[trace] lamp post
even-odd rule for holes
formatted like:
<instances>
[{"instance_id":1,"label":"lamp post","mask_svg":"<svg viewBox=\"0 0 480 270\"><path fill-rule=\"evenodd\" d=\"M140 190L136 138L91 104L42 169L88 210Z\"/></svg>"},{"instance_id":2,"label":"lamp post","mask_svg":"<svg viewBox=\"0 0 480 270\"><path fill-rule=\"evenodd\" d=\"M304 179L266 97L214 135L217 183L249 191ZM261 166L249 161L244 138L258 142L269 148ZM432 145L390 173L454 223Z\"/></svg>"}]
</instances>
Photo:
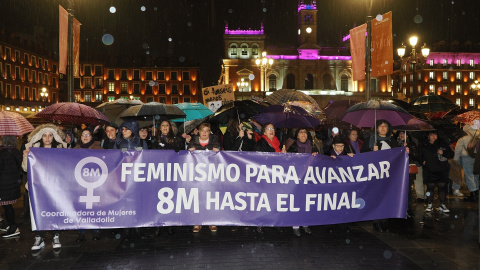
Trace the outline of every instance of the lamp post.
<instances>
[{"instance_id":1,"label":"lamp post","mask_svg":"<svg viewBox=\"0 0 480 270\"><path fill-rule=\"evenodd\" d=\"M480 91L480 82L477 80L475 80L473 84L472 84L470 88L471 88L472 91Z\"/></svg>"},{"instance_id":2,"label":"lamp post","mask_svg":"<svg viewBox=\"0 0 480 270\"><path fill-rule=\"evenodd\" d=\"M264 52L262 52L262 59L256 59L256 62L255 62L257 66L260 66L261 70L261 90L262 92L266 92L267 91L266 86L266 80L267 70L273 65L274 61L272 58L267 58L267 54L264 50Z\"/></svg>"},{"instance_id":3,"label":"lamp post","mask_svg":"<svg viewBox=\"0 0 480 270\"><path fill-rule=\"evenodd\" d=\"M242 91L243 93L244 88L247 88L248 86L248 82L246 82L245 83L244 78L241 78L241 82L237 82L237 86L241 93Z\"/></svg>"},{"instance_id":4,"label":"lamp post","mask_svg":"<svg viewBox=\"0 0 480 270\"><path fill-rule=\"evenodd\" d=\"M412 47L410 59L406 62L410 62L412 65L412 74L413 78L412 83L413 90L412 94L412 98L416 97L417 92L415 88L415 80L416 82L415 73L415 69L416 65L419 60L417 57L416 48L416 46L418 39L416 36L413 36L409 38L409 42ZM402 60L406 53L406 47L402 42L402 46L397 49L397 52ZM430 50L426 45L425 42L421 49L422 56L426 59L428 57Z\"/></svg>"},{"instance_id":5,"label":"lamp post","mask_svg":"<svg viewBox=\"0 0 480 270\"><path fill-rule=\"evenodd\" d=\"M43 87L40 94L41 97L43 102L43 106L45 109L45 105L48 98L48 94L49 96L47 89L44 87Z\"/></svg>"}]
</instances>

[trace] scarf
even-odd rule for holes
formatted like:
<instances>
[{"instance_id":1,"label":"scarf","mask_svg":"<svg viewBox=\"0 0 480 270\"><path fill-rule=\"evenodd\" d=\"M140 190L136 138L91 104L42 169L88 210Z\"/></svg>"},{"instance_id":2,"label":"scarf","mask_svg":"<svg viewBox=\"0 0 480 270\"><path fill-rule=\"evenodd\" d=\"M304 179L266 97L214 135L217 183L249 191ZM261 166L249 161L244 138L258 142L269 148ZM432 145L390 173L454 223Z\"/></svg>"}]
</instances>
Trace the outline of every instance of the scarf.
<instances>
[{"instance_id":1,"label":"scarf","mask_svg":"<svg viewBox=\"0 0 480 270\"><path fill-rule=\"evenodd\" d=\"M95 141L92 139L89 143L83 144L84 143L80 142L80 148L84 149L88 149Z\"/></svg>"},{"instance_id":2,"label":"scarf","mask_svg":"<svg viewBox=\"0 0 480 270\"><path fill-rule=\"evenodd\" d=\"M306 139L308 140L304 143L300 142L297 138L296 143L298 147L298 153L312 153L312 147L310 141L310 140Z\"/></svg>"},{"instance_id":3,"label":"scarf","mask_svg":"<svg viewBox=\"0 0 480 270\"><path fill-rule=\"evenodd\" d=\"M266 135L262 135L262 138L264 138L270 146L274 148L275 152L281 152L281 151L279 147L280 146L280 142L276 136L273 137L273 140L270 140Z\"/></svg>"},{"instance_id":4,"label":"scarf","mask_svg":"<svg viewBox=\"0 0 480 270\"><path fill-rule=\"evenodd\" d=\"M390 140L390 136L382 137L377 135L377 142L385 141L385 143ZM371 135L369 141L369 148L373 148L373 147L375 143L375 135ZM380 146L379 147L379 150L383 149L380 147L381 143L376 145Z\"/></svg>"},{"instance_id":5,"label":"scarf","mask_svg":"<svg viewBox=\"0 0 480 270\"><path fill-rule=\"evenodd\" d=\"M360 150L358 141L351 141L350 139L350 143L353 148L355 152L355 154L361 153L360 152Z\"/></svg>"}]
</instances>

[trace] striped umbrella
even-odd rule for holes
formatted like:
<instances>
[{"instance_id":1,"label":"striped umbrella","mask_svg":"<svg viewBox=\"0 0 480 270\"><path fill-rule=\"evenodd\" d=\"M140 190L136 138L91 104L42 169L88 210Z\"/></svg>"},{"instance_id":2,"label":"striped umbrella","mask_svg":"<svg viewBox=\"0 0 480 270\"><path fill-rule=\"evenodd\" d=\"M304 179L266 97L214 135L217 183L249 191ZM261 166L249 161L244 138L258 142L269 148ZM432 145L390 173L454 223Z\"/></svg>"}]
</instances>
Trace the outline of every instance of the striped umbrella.
<instances>
[{"instance_id":1,"label":"striped umbrella","mask_svg":"<svg viewBox=\"0 0 480 270\"><path fill-rule=\"evenodd\" d=\"M30 132L34 130L34 128L26 119L26 118L19 114L14 112L4 111L0 111L0 136L9 135L17 136L21 136Z\"/></svg>"}]
</instances>

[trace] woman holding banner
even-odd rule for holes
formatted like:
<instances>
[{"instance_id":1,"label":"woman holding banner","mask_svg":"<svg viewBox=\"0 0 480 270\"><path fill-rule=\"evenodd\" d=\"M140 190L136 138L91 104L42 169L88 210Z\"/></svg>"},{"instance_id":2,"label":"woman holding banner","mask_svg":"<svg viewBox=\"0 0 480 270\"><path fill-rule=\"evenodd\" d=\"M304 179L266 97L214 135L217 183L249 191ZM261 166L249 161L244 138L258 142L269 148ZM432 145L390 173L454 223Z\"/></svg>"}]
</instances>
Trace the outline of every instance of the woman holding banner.
<instances>
[{"instance_id":1,"label":"woman holding banner","mask_svg":"<svg viewBox=\"0 0 480 270\"><path fill-rule=\"evenodd\" d=\"M148 149L146 142L141 140L139 136L139 126L138 122L134 120L128 119L123 122L119 128L119 132L118 132L114 149L130 150L137 149Z\"/></svg>"},{"instance_id":2,"label":"woman holding banner","mask_svg":"<svg viewBox=\"0 0 480 270\"><path fill-rule=\"evenodd\" d=\"M376 121L376 135L371 133L370 137L365 140L362 147L361 152L366 152L384 150L395 148L400 146L397 141L392 135L392 128L390 123L387 120L381 119ZM384 219L380 220L373 220L373 229L379 232L388 231L388 219Z\"/></svg>"},{"instance_id":3,"label":"woman holding banner","mask_svg":"<svg viewBox=\"0 0 480 270\"><path fill-rule=\"evenodd\" d=\"M260 152L280 152L285 153L287 152L284 145L281 149L281 143L275 135L275 128L273 124L271 123L266 123L266 124L262 126L262 136L260 140L256 143L255 147L255 151Z\"/></svg>"},{"instance_id":4,"label":"woman holding banner","mask_svg":"<svg viewBox=\"0 0 480 270\"><path fill-rule=\"evenodd\" d=\"M203 150L212 150L218 152L221 148L221 146L217 137L217 136L211 133L211 127L209 123L202 123L199 127L199 135L192 138L188 146L188 151ZM193 232L196 233L200 231L202 226L196 225L193 228ZM217 226L211 225L209 227L212 232L217 232Z\"/></svg>"},{"instance_id":5,"label":"woman holding banner","mask_svg":"<svg viewBox=\"0 0 480 270\"><path fill-rule=\"evenodd\" d=\"M27 156L30 151L30 147L53 148L67 148L67 143L63 141L65 137L63 132L56 126L52 124L45 124L37 127L28 137L28 143L25 145L26 149L24 152L22 167L24 171L27 171ZM45 244L43 239L44 233L43 231L36 231L35 241L31 249L33 252L38 251L44 248ZM59 234L55 232L53 239L53 249L61 249L61 244L59 238Z\"/></svg>"},{"instance_id":6,"label":"woman holding banner","mask_svg":"<svg viewBox=\"0 0 480 270\"><path fill-rule=\"evenodd\" d=\"M177 128L174 123L170 121L164 120L160 124L157 136L156 142L152 144L152 149L165 150L174 150L178 152L182 148L181 143L178 137L176 136L177 132Z\"/></svg>"},{"instance_id":7,"label":"woman holding banner","mask_svg":"<svg viewBox=\"0 0 480 270\"><path fill-rule=\"evenodd\" d=\"M253 151L255 143L253 132L253 130L244 126L244 124L240 122L235 117L229 121L226 131L224 135L223 142L224 150L231 151Z\"/></svg>"},{"instance_id":8,"label":"woman holding banner","mask_svg":"<svg viewBox=\"0 0 480 270\"><path fill-rule=\"evenodd\" d=\"M306 153L311 154L315 156L317 155L319 151L313 143L313 139L312 139L310 134L306 128L300 128L296 130L295 135L296 140L292 144L288 149L288 152L293 153ZM293 226L293 234L297 237L301 237L300 226ZM312 233L311 229L307 226L303 226L304 232L309 235Z\"/></svg>"}]
</instances>

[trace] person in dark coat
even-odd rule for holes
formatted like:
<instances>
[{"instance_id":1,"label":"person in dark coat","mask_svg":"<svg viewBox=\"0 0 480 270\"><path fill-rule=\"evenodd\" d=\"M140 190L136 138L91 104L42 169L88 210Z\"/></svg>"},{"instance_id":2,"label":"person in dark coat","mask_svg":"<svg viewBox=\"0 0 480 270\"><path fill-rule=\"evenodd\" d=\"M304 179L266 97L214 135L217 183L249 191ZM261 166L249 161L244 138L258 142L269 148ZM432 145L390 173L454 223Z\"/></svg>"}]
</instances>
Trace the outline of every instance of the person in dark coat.
<instances>
[{"instance_id":1,"label":"person in dark coat","mask_svg":"<svg viewBox=\"0 0 480 270\"><path fill-rule=\"evenodd\" d=\"M275 135L275 128L273 124L271 123L266 123L266 124L262 126L262 137L256 144L254 149L258 152L281 152L285 153L287 152L284 145L283 148L281 144L281 143Z\"/></svg>"},{"instance_id":2,"label":"person in dark coat","mask_svg":"<svg viewBox=\"0 0 480 270\"><path fill-rule=\"evenodd\" d=\"M230 120L227 126L227 129L224 135L223 140L223 144L224 150L231 151L253 151L255 143L253 132L253 130L246 127L235 118Z\"/></svg>"},{"instance_id":3,"label":"person in dark coat","mask_svg":"<svg viewBox=\"0 0 480 270\"><path fill-rule=\"evenodd\" d=\"M375 138L375 134L371 134L364 142L362 146L361 152L365 152L385 150L393 148L400 146L397 141L392 135L392 128L390 123L387 120L381 119L376 121L376 130L375 128L376 136L376 141ZM388 219L383 219L381 220L373 220L373 229L379 232L388 231Z\"/></svg>"},{"instance_id":4,"label":"person in dark coat","mask_svg":"<svg viewBox=\"0 0 480 270\"><path fill-rule=\"evenodd\" d=\"M128 119L123 122L119 128L120 132L118 132L115 144L114 149L123 149L127 150L138 149L148 149L146 142L142 141L139 136L139 126L138 122L134 120Z\"/></svg>"},{"instance_id":5,"label":"person in dark coat","mask_svg":"<svg viewBox=\"0 0 480 270\"><path fill-rule=\"evenodd\" d=\"M185 150L182 147L184 144L183 140L182 140L176 136L177 132L176 126L173 122L165 120L161 122L158 129L157 138L153 144L152 142L152 149L165 150L174 150L178 152L180 150Z\"/></svg>"},{"instance_id":6,"label":"person in dark coat","mask_svg":"<svg viewBox=\"0 0 480 270\"><path fill-rule=\"evenodd\" d=\"M441 204L438 210L444 213L448 213L451 211L445 206L446 198L446 189L449 178L449 164L447 158L454 158L454 152L446 142L438 137L436 130L428 132L428 141L422 144L419 148L419 154L418 159L423 168L423 179L427 186L427 205L426 212L430 212L433 210L434 188L438 187L438 197Z\"/></svg>"},{"instance_id":7,"label":"person in dark coat","mask_svg":"<svg viewBox=\"0 0 480 270\"><path fill-rule=\"evenodd\" d=\"M338 156L342 156L347 155L351 157L353 157L354 153L351 153L345 149L345 140L338 136L332 139L332 146L330 152L325 154L335 158Z\"/></svg>"},{"instance_id":8,"label":"person in dark coat","mask_svg":"<svg viewBox=\"0 0 480 270\"><path fill-rule=\"evenodd\" d=\"M104 138L101 142L101 146L105 149L114 149L115 145L116 138L117 136L118 126L113 123L106 125L105 128L106 138Z\"/></svg>"},{"instance_id":9,"label":"person in dark coat","mask_svg":"<svg viewBox=\"0 0 480 270\"><path fill-rule=\"evenodd\" d=\"M345 141L346 143L345 148L347 152L347 153L351 153L356 154L361 153L361 150L363 146L363 140L358 139L359 135L358 130L354 128L348 131L348 136L346 140Z\"/></svg>"},{"instance_id":10,"label":"person in dark coat","mask_svg":"<svg viewBox=\"0 0 480 270\"><path fill-rule=\"evenodd\" d=\"M21 166L22 160L22 153L16 148L17 144L17 140L16 136L6 135L0 138L0 204L4 208L7 224L8 226L5 234L2 235L3 238L7 238L16 236L20 234L20 231L15 221L15 214L13 206L21 195L20 186L22 182L22 170Z\"/></svg>"}]
</instances>

